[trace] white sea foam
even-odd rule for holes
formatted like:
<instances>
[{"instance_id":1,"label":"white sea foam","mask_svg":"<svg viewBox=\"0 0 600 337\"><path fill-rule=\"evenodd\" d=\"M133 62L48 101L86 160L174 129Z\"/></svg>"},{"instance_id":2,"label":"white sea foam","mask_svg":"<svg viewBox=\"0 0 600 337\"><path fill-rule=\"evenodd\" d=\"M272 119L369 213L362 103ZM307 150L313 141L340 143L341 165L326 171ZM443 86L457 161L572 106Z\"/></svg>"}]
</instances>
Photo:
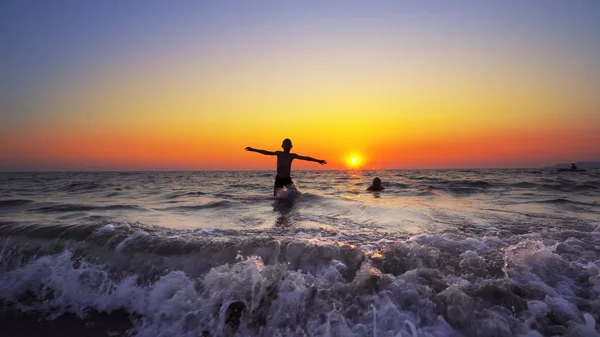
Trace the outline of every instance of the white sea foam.
<instances>
[{"instance_id":1,"label":"white sea foam","mask_svg":"<svg viewBox=\"0 0 600 337\"><path fill-rule=\"evenodd\" d=\"M137 230L139 231L136 231L120 243L117 246L115 250L117 251L121 251L125 249L130 245L134 243L138 240L142 238L148 237L150 235L146 232L141 230Z\"/></svg>"},{"instance_id":2,"label":"white sea foam","mask_svg":"<svg viewBox=\"0 0 600 337\"><path fill-rule=\"evenodd\" d=\"M451 275L447 275L438 281L430 269L413 269L394 278L365 262L350 283L344 275L349 270L347 265L335 258L315 267L313 272L289 269L289 265L281 264L265 265L258 256L243 257L234 263L217 266L200 278L192 278L181 270L168 271L154 280L141 282L140 275L121 276L111 273L104 266L81 261L68 250L58 254L43 256L0 276L0 299L17 303L21 310L41 310L54 317L69 311L84 319L89 311L109 312L122 309L141 318L133 320L137 336L196 336L208 330L215 335L226 335L236 331L241 335L256 334L265 336L306 333L310 335L387 335L392 332L396 336L456 336L460 330L478 334L502 334L518 336L535 336L536 332L530 331L524 320L516 330L510 313L490 311L471 325L477 305L471 288L479 285ZM569 323L571 331L595 331L594 316L581 311L570 301L576 283L557 283L539 264L551 268L560 257L554 256L553 249L538 242L527 241L508 247L505 254L507 270L521 275L515 279L547 293L544 298L527 301L526 308L535 320L543 320L550 312ZM461 271L478 269L484 258L474 250L465 250L458 257ZM306 253L306 249L318 249L313 243L298 241L287 246L288 259L299 259ZM482 246L480 241L443 238L428 240L433 243L465 248ZM425 247L414 246L409 258L418 260L423 258L422 252L433 251ZM432 281L441 282L450 282L448 287L436 295ZM149 236L147 232L136 231L126 241ZM36 299L24 302L20 299L32 292ZM262 327L258 330L250 323L262 320ZM591 265L589 277L598 276ZM436 254L444 252L435 248ZM533 262L534 257L542 258Z\"/></svg>"}]
</instances>

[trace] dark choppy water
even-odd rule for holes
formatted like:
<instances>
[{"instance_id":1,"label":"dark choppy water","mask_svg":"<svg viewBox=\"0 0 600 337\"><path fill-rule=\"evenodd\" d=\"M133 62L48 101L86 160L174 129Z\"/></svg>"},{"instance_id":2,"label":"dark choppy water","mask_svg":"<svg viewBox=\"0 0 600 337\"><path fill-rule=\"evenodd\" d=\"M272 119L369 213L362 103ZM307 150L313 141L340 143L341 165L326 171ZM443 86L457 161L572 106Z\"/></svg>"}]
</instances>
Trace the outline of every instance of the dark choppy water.
<instances>
[{"instance_id":1,"label":"dark choppy water","mask_svg":"<svg viewBox=\"0 0 600 337\"><path fill-rule=\"evenodd\" d=\"M597 336L600 329L594 322L600 317L600 170L579 173L532 170L418 170L370 172L296 171L295 180L303 193L293 205L274 206L271 199L273 176L271 172L25 173L0 175L0 321L6 335L174 336L518 336ZM364 192L374 176L381 176L386 190L380 194Z\"/></svg>"}]
</instances>

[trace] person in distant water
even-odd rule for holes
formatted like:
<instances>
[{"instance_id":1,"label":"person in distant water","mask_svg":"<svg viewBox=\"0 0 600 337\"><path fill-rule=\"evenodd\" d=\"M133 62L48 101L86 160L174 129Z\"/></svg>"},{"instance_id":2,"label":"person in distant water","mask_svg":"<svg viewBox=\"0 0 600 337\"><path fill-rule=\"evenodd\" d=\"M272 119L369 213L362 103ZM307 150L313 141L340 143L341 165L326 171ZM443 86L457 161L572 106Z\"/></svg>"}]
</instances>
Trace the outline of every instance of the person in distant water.
<instances>
[{"instance_id":1,"label":"person in distant water","mask_svg":"<svg viewBox=\"0 0 600 337\"><path fill-rule=\"evenodd\" d=\"M367 189L367 191L381 191L385 189L382 185L381 179L379 177L375 177L373 181L371 187L370 185Z\"/></svg>"},{"instance_id":2,"label":"person in distant water","mask_svg":"<svg viewBox=\"0 0 600 337\"><path fill-rule=\"evenodd\" d=\"M571 168L571 170L577 170L577 165L576 167L575 163L572 163Z\"/></svg>"},{"instance_id":3,"label":"person in distant water","mask_svg":"<svg viewBox=\"0 0 600 337\"><path fill-rule=\"evenodd\" d=\"M322 165L327 164L326 160L321 160L310 157L297 155L299 154L290 153L290 151L293 146L291 140L287 138L283 140L282 145L283 151L269 151L257 149L250 147L246 147L247 151L257 152L264 155L268 155L277 156L277 174L275 178L274 189L274 196L277 196L277 192L285 186L288 187L293 184L291 177L291 166L294 159L317 162Z\"/></svg>"}]
</instances>

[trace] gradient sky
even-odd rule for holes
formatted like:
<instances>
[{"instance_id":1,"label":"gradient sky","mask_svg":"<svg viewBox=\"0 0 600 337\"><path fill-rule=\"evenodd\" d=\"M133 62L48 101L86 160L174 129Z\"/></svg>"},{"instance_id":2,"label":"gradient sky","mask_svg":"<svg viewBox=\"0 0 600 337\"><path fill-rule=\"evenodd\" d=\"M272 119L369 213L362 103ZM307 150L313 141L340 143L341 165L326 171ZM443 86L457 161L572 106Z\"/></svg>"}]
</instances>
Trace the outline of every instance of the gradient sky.
<instances>
[{"instance_id":1,"label":"gradient sky","mask_svg":"<svg viewBox=\"0 0 600 337\"><path fill-rule=\"evenodd\" d=\"M294 152L327 160L331 169L347 168L350 156L357 156L363 169L413 168L532 167L579 160L600 160L600 1L336 1L31 1L1 1L0 7L0 170L137 170L274 169L274 159L242 150L247 146L277 151L286 136L294 141ZM296 162L294 169L321 169L316 163Z\"/></svg>"}]
</instances>

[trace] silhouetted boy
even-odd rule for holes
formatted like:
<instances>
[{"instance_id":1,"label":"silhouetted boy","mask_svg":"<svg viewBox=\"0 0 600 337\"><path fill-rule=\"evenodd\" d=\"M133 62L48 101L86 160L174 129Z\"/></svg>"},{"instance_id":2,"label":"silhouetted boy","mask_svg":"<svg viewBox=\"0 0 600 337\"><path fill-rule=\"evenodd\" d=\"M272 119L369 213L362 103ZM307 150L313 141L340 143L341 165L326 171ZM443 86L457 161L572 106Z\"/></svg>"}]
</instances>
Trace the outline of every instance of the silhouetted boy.
<instances>
[{"instance_id":1,"label":"silhouetted boy","mask_svg":"<svg viewBox=\"0 0 600 337\"><path fill-rule=\"evenodd\" d=\"M284 139L281 145L284 151L269 151L257 149L250 147L246 147L247 151L257 152L264 155L273 155L277 156L277 173L274 186L274 196L277 196L278 189L281 189L285 186L289 188L294 183L291 179L291 168L292 160L296 159L316 162L322 165L328 163L324 160L319 160L311 157L303 156L294 153L290 153L290 151L293 146L290 139Z\"/></svg>"}]
</instances>

